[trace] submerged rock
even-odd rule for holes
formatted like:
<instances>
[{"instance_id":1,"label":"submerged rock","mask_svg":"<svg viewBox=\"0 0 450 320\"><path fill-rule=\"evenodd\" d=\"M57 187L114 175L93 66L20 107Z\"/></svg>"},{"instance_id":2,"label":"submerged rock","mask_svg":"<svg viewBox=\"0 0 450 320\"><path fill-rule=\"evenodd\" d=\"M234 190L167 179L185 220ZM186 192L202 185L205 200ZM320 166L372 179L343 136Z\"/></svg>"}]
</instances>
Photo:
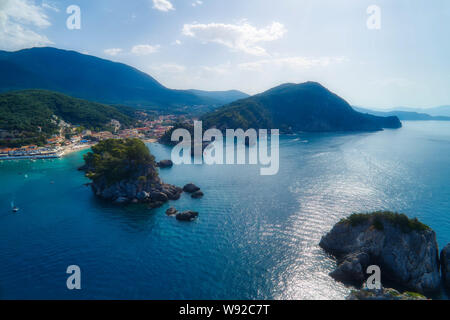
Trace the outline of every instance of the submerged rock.
<instances>
[{"instance_id":1,"label":"submerged rock","mask_svg":"<svg viewBox=\"0 0 450 320\"><path fill-rule=\"evenodd\" d=\"M131 200L126 197L119 197L115 199L114 202L116 204L125 204L131 202L129 201Z\"/></svg>"},{"instance_id":2,"label":"submerged rock","mask_svg":"<svg viewBox=\"0 0 450 320\"><path fill-rule=\"evenodd\" d=\"M183 191L189 193L193 193L200 190L200 188L194 184L192 183L188 183L190 184L186 184L183 188Z\"/></svg>"},{"instance_id":3,"label":"submerged rock","mask_svg":"<svg viewBox=\"0 0 450 320\"><path fill-rule=\"evenodd\" d=\"M440 257L442 272L442 277L444 284L446 288L450 289L450 244L446 244L448 245L442 249Z\"/></svg>"},{"instance_id":4,"label":"submerged rock","mask_svg":"<svg viewBox=\"0 0 450 320\"><path fill-rule=\"evenodd\" d=\"M191 197L196 199L200 198L204 196L204 193L203 192L199 190L200 191L197 191L193 193L192 193Z\"/></svg>"},{"instance_id":5,"label":"submerged rock","mask_svg":"<svg viewBox=\"0 0 450 320\"><path fill-rule=\"evenodd\" d=\"M195 220L198 216L198 212L192 211L184 211L186 212L179 213L176 215L176 219L182 221L191 221Z\"/></svg>"},{"instance_id":6,"label":"submerged rock","mask_svg":"<svg viewBox=\"0 0 450 320\"><path fill-rule=\"evenodd\" d=\"M153 201L149 203L148 206L149 209L153 209L158 208L164 205L164 202L158 201Z\"/></svg>"},{"instance_id":7,"label":"submerged rock","mask_svg":"<svg viewBox=\"0 0 450 320\"><path fill-rule=\"evenodd\" d=\"M417 219L411 220L404 215L388 212L377 212L370 214L355 214L337 223L330 232L321 239L320 246L327 252L338 258L338 267L330 275L341 281L351 281L362 282L366 276L365 271L368 265L380 266L382 279L387 279L410 290L422 293L437 291L440 285L438 247L434 231L421 223Z\"/></svg>"}]
</instances>

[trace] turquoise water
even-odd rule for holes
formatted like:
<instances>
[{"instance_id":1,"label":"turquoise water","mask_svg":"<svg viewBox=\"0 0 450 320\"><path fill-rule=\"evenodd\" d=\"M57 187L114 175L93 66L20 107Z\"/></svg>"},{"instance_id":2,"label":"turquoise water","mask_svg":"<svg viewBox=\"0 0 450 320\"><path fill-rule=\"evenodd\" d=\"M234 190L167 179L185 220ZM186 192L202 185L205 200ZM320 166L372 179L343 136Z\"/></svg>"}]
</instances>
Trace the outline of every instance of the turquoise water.
<instances>
[{"instance_id":1,"label":"turquoise water","mask_svg":"<svg viewBox=\"0 0 450 320\"><path fill-rule=\"evenodd\" d=\"M280 170L277 176L260 176L258 166L181 166L161 171L163 181L181 186L189 182L197 183L205 193L204 199L195 200L184 194L179 200L152 211L138 205L125 208L113 207L94 198L89 188L82 185L88 181L76 169L82 162L82 152L55 160L0 162L0 298L109 299L343 299L350 290L327 276L335 264L318 246L319 238L341 218L353 212L387 209L401 211L430 225L436 232L440 248L450 241L450 122L406 122L402 129L360 134L304 134L280 138ZM184 224L164 214L170 204L181 210L193 209L201 212L198 221ZM66 267L73 264L81 266L82 289L77 291L66 290ZM158 160L170 158L170 148L150 143L150 149ZM18 214L11 214L11 201L21 209Z\"/></svg>"}]
</instances>

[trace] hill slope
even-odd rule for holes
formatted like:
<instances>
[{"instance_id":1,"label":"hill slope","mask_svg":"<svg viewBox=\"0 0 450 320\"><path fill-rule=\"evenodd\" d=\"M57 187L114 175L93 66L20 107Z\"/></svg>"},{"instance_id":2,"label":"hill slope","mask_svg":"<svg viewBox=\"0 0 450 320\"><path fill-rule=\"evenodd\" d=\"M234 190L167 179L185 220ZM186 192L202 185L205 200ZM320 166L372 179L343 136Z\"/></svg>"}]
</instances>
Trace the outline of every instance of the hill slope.
<instances>
[{"instance_id":1,"label":"hill slope","mask_svg":"<svg viewBox=\"0 0 450 320\"><path fill-rule=\"evenodd\" d=\"M344 100L317 83L313 82L307 82L302 84L284 84L257 95L234 102L204 116L205 128L214 126L220 129L233 128L240 128L244 129L253 128L278 128L283 132L296 132L301 131L312 132L335 131L369 131L380 130L384 128L401 128L401 123L397 117L379 117L357 112Z\"/></svg>"},{"instance_id":2,"label":"hill slope","mask_svg":"<svg viewBox=\"0 0 450 320\"><path fill-rule=\"evenodd\" d=\"M241 99L243 99L249 97L249 95L237 90L221 91L208 91L196 90L192 89L188 91L198 96L203 97L208 99L212 99L216 101L222 105L225 104Z\"/></svg>"},{"instance_id":3,"label":"hill slope","mask_svg":"<svg viewBox=\"0 0 450 320\"><path fill-rule=\"evenodd\" d=\"M25 90L0 94L0 130L13 133L23 139L31 139L30 142L38 136L42 136L47 137L57 131L57 126L54 120L53 115L69 123L82 126L86 128L99 130L106 129L111 119L118 120L122 125L127 126L133 123L133 119L115 107L110 106L74 98L58 93L42 90ZM41 130L37 129L41 126Z\"/></svg>"},{"instance_id":4,"label":"hill slope","mask_svg":"<svg viewBox=\"0 0 450 320\"><path fill-rule=\"evenodd\" d=\"M234 101L234 96L228 92L212 92L180 90L173 90L165 87L149 75L127 65L75 52L46 47L26 49L14 52L0 51L0 93L12 90L33 89L45 89L59 92L76 97L98 102L114 104L124 104L136 106L168 108L177 106L208 105L221 105Z\"/></svg>"}]
</instances>

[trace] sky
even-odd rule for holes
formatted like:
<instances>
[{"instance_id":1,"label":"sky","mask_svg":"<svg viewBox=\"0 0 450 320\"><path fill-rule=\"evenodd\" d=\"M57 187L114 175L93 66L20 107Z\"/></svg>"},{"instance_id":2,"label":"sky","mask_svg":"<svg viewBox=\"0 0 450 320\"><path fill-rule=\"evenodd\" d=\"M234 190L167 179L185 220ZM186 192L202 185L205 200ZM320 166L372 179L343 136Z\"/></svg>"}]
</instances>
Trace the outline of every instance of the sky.
<instances>
[{"instance_id":1,"label":"sky","mask_svg":"<svg viewBox=\"0 0 450 320\"><path fill-rule=\"evenodd\" d=\"M354 105L378 109L403 106L424 108L450 104L450 1L446 0L169 0L61 0L0 0L0 50L12 51L37 46L49 46L76 51L131 65L151 75L168 88L179 89L225 90L236 89L252 95L286 82L300 83L307 81L319 82ZM74 5L80 9L79 20L71 18L76 11L69 10ZM79 28L72 27L78 22Z\"/></svg>"}]
</instances>

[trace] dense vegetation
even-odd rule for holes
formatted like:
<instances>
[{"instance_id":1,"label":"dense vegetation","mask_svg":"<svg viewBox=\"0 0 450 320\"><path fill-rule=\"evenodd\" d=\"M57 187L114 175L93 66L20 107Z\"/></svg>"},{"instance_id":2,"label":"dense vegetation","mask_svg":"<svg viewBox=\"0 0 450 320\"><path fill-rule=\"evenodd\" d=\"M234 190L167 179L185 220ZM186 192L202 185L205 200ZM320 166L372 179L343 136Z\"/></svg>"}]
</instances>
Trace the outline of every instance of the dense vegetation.
<instances>
[{"instance_id":1,"label":"dense vegetation","mask_svg":"<svg viewBox=\"0 0 450 320\"><path fill-rule=\"evenodd\" d=\"M237 101L216 110L203 116L204 128L216 127L222 130L228 128L234 129L239 128L245 129L252 128L258 129L263 128L277 128L286 133L302 131L311 132L336 131L367 131L380 130L384 128L400 128L401 124L397 117L379 117L357 112L344 100L317 83L308 82L301 84L285 84L248 98Z\"/></svg>"},{"instance_id":2,"label":"dense vegetation","mask_svg":"<svg viewBox=\"0 0 450 320\"><path fill-rule=\"evenodd\" d=\"M118 109L114 107L74 98L58 93L42 90L24 90L0 94L0 130L4 130L11 133L25 141L45 141L45 138L58 131L58 125L53 116L54 115L68 123L96 131L110 129L109 123L112 118L120 121L123 126L130 126L134 121L131 117ZM18 140L14 141L0 141L0 145L7 145L24 143ZM121 110L125 110L125 107L121 107Z\"/></svg>"},{"instance_id":3,"label":"dense vegetation","mask_svg":"<svg viewBox=\"0 0 450 320\"><path fill-rule=\"evenodd\" d=\"M94 181L104 178L109 184L131 177L144 168L150 167L155 168L155 162L154 157L144 143L138 139L109 139L100 142L96 145L92 147L92 152L87 153L84 157L87 170L87 176ZM138 178L144 182L149 178L148 174L157 174L155 170L148 171Z\"/></svg>"},{"instance_id":4,"label":"dense vegetation","mask_svg":"<svg viewBox=\"0 0 450 320\"><path fill-rule=\"evenodd\" d=\"M75 97L110 104L119 104L163 110L171 110L187 106L202 105L215 105L219 106L233 101L237 97L244 97L234 92L211 92L180 90L175 90L167 88L149 75L127 65L106 60L72 51L62 50L54 48L33 48L12 52L0 51L0 69L2 73L0 80L0 92L28 89L44 89L60 92Z\"/></svg>"},{"instance_id":5,"label":"dense vegetation","mask_svg":"<svg viewBox=\"0 0 450 320\"><path fill-rule=\"evenodd\" d=\"M227 128L234 129L240 128L246 130L250 128L260 129L261 128L274 128L273 120L269 111L262 105L256 101L246 99L238 101L229 106L225 107L206 115L203 119L205 128L216 127L222 130Z\"/></svg>"},{"instance_id":6,"label":"dense vegetation","mask_svg":"<svg viewBox=\"0 0 450 320\"><path fill-rule=\"evenodd\" d=\"M171 139L173 132L177 129L185 129L189 131L191 135L192 141L193 143L194 135L194 126L186 123L177 123L161 137L159 139L159 143L171 146L174 146L180 142L178 141L172 141Z\"/></svg>"},{"instance_id":7,"label":"dense vegetation","mask_svg":"<svg viewBox=\"0 0 450 320\"><path fill-rule=\"evenodd\" d=\"M371 213L356 213L346 218L341 220L340 223L344 223L349 224L352 226L357 226L366 222L371 221L373 227L380 231L384 230L384 226L383 221L386 221L400 228L402 232L407 233L413 231L423 231L431 229L426 225L420 222L417 218L409 219L406 215L388 211L378 211Z\"/></svg>"}]
</instances>

